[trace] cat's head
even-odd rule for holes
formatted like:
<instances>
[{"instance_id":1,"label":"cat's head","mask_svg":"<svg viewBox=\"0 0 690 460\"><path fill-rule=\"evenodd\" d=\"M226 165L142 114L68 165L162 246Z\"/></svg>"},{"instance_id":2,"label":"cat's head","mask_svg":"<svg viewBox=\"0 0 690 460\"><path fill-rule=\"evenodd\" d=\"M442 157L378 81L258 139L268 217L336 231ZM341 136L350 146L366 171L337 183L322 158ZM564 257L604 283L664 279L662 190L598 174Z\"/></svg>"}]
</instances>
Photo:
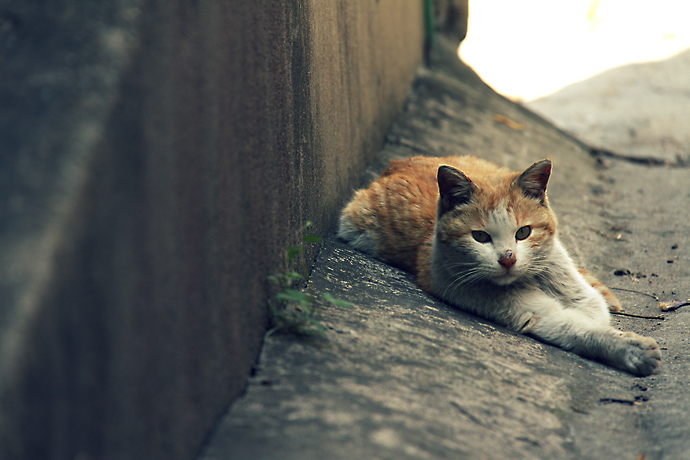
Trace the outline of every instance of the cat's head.
<instances>
[{"instance_id":1,"label":"cat's head","mask_svg":"<svg viewBox=\"0 0 690 460\"><path fill-rule=\"evenodd\" d=\"M523 277L538 273L542 268L557 232L557 219L547 203L546 188L551 171L551 161L547 159L535 163L521 173L498 172L494 175L469 178L463 172L448 166L441 166L438 171L439 196L436 235L439 262L468 282L475 280L489 281L499 285L508 285Z\"/></svg>"}]
</instances>

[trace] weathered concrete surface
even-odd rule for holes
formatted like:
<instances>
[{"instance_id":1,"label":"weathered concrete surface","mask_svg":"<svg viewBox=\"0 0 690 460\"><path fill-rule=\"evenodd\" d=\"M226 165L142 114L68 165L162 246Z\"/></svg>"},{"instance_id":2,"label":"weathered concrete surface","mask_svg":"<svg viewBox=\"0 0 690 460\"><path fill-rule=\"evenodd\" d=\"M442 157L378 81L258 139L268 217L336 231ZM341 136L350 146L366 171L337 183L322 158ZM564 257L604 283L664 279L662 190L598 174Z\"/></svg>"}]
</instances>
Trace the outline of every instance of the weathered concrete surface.
<instances>
[{"instance_id":1,"label":"weathered concrete surface","mask_svg":"<svg viewBox=\"0 0 690 460\"><path fill-rule=\"evenodd\" d=\"M664 347L663 364L656 375L640 379L513 333L449 307L420 291L408 274L367 257L334 240L329 240L321 252L312 273L314 289L355 302L352 310L328 308L320 317L329 327L326 337L306 339L277 332L267 340L245 396L233 405L198 460L241 459L318 459L322 458L439 459L475 458L480 459L638 459L643 453L646 460L690 458L690 400L688 396L690 307L664 315L664 321L614 317L617 326L653 337ZM579 262L611 287L640 291L617 291L628 313L658 315L657 302L642 293L655 294L663 301L690 298L690 224L686 217L690 188L687 169L651 168L612 159L603 170L587 147L522 108L498 96L460 64L446 61L442 68L420 74L405 111L390 130L385 147L364 177L363 184L376 175L390 159L417 154L440 155L469 152L520 169L545 156L554 159L554 173L550 182L550 201L560 217L562 240ZM496 113L524 125L517 131L493 119Z\"/></svg>"},{"instance_id":2,"label":"weathered concrete surface","mask_svg":"<svg viewBox=\"0 0 690 460\"><path fill-rule=\"evenodd\" d=\"M690 164L690 109L690 79L686 78L690 67L690 48L666 60L628 65L612 69L586 80L569 86L552 95L529 102L527 106L552 120L560 127L574 134L595 147L639 158L652 157L671 163L679 161Z\"/></svg>"},{"instance_id":3,"label":"weathered concrete surface","mask_svg":"<svg viewBox=\"0 0 690 460\"><path fill-rule=\"evenodd\" d=\"M317 234L331 230L339 208L374 152L379 149L388 126L401 108L422 57L424 41L422 3L390 0L323 2L265 0L246 2L130 0L29 2L5 0L0 2L0 270L0 458L7 459L179 459L192 457L220 414L243 389L267 325L268 275L283 263L282 248L293 242L294 230L310 219Z\"/></svg>"}]
</instances>

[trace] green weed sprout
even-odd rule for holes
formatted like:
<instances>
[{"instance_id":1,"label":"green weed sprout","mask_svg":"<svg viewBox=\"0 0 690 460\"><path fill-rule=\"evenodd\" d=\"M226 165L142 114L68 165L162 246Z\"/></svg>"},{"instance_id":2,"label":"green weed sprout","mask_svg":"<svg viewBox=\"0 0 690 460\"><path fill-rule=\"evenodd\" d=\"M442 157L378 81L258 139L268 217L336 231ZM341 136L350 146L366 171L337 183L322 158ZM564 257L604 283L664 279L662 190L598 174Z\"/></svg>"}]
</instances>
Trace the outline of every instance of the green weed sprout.
<instances>
[{"instance_id":1,"label":"green weed sprout","mask_svg":"<svg viewBox=\"0 0 690 460\"><path fill-rule=\"evenodd\" d=\"M269 303L274 325L265 335L265 340L274 332L281 329L285 329L299 335L310 336L316 334L325 335L325 326L314 317L325 305L329 305L348 309L352 304L341 299L335 298L329 293L324 293L318 298L309 282L310 270L305 255L305 245L321 242L321 237L302 233L313 224L308 221L297 232L299 243L294 246L290 246L285 249L286 259L286 272L267 277L270 281L278 285L280 290ZM305 290L298 288L307 286Z\"/></svg>"}]
</instances>

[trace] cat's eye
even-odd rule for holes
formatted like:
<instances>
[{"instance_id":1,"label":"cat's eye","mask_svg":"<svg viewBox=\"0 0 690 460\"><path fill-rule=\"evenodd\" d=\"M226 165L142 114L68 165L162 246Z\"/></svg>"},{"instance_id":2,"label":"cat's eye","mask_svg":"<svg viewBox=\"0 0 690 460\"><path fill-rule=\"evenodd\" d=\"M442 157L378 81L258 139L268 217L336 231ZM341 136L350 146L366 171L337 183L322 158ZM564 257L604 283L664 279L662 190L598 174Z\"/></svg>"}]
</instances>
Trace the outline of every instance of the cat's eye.
<instances>
[{"instance_id":1,"label":"cat's eye","mask_svg":"<svg viewBox=\"0 0 690 460\"><path fill-rule=\"evenodd\" d=\"M515 235L516 240L523 240L529 237L532 229L531 226L524 226L517 230L517 231Z\"/></svg>"},{"instance_id":2,"label":"cat's eye","mask_svg":"<svg viewBox=\"0 0 690 460\"><path fill-rule=\"evenodd\" d=\"M472 236L477 242L482 243L486 243L491 241L491 237L487 232L481 231L472 231Z\"/></svg>"}]
</instances>

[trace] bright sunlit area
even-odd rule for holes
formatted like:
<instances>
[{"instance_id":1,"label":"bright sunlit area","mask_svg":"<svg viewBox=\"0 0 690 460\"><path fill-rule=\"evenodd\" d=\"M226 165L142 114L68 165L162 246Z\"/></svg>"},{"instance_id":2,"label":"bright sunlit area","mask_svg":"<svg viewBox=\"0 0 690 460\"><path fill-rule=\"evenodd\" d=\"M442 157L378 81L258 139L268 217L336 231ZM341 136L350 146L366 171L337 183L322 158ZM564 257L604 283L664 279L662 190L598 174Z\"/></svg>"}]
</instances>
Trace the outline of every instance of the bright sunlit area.
<instances>
[{"instance_id":1,"label":"bright sunlit area","mask_svg":"<svg viewBox=\"0 0 690 460\"><path fill-rule=\"evenodd\" d=\"M499 93L516 100L527 101L550 94L569 84L585 79L608 69L626 64L664 59L690 47L690 1L684 0L566 0L470 0L468 33L459 50L462 59Z\"/></svg>"}]
</instances>

